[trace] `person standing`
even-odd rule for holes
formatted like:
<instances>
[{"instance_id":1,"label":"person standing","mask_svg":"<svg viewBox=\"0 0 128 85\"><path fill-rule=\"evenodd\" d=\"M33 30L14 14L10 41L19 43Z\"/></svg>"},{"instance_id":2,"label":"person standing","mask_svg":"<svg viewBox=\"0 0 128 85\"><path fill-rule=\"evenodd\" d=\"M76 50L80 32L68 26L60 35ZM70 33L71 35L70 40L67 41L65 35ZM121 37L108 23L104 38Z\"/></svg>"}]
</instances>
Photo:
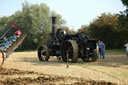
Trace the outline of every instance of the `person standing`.
<instances>
[{"instance_id":1,"label":"person standing","mask_svg":"<svg viewBox=\"0 0 128 85\"><path fill-rule=\"evenodd\" d=\"M102 47L101 51L102 57L102 59L105 59L106 58L105 53L105 45L101 40Z\"/></svg>"},{"instance_id":2,"label":"person standing","mask_svg":"<svg viewBox=\"0 0 128 85\"><path fill-rule=\"evenodd\" d=\"M126 48L126 55L128 59L128 43L124 45Z\"/></svg>"},{"instance_id":3,"label":"person standing","mask_svg":"<svg viewBox=\"0 0 128 85\"><path fill-rule=\"evenodd\" d=\"M101 40L99 40L97 44L99 53L100 55L100 59L101 57L101 48L102 48L101 44Z\"/></svg>"},{"instance_id":4,"label":"person standing","mask_svg":"<svg viewBox=\"0 0 128 85\"><path fill-rule=\"evenodd\" d=\"M105 59L106 58L105 53L105 44L100 40L99 39L98 44L100 56L100 58Z\"/></svg>"}]
</instances>

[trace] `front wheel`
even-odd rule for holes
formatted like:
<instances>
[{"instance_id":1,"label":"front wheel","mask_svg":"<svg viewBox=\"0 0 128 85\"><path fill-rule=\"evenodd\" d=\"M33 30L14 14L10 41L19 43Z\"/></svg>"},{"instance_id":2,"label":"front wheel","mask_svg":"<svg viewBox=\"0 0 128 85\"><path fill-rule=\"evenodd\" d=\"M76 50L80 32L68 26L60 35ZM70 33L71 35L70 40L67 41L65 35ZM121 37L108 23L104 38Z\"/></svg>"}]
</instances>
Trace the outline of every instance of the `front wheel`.
<instances>
[{"instance_id":1,"label":"front wheel","mask_svg":"<svg viewBox=\"0 0 128 85\"><path fill-rule=\"evenodd\" d=\"M39 61L48 61L50 57L49 52L49 48L45 45L41 46L40 46L38 50L38 57Z\"/></svg>"}]
</instances>

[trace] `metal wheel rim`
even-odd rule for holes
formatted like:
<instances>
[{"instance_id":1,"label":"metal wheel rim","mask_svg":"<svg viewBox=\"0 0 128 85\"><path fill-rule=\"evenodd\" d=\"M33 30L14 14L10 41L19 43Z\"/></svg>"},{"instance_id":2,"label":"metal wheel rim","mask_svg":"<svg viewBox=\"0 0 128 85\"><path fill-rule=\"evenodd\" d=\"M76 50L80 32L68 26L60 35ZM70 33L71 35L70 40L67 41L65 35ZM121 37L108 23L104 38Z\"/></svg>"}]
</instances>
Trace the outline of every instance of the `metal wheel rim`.
<instances>
[{"instance_id":1,"label":"metal wheel rim","mask_svg":"<svg viewBox=\"0 0 128 85\"><path fill-rule=\"evenodd\" d=\"M48 49L47 46L43 45L44 46L40 46L40 48L38 50L38 57L40 61L48 61L49 57ZM43 55L43 52L46 52L46 56Z\"/></svg>"},{"instance_id":2,"label":"metal wheel rim","mask_svg":"<svg viewBox=\"0 0 128 85\"><path fill-rule=\"evenodd\" d=\"M2 51L0 49L0 67L3 65L4 61L4 55Z\"/></svg>"},{"instance_id":3,"label":"metal wheel rim","mask_svg":"<svg viewBox=\"0 0 128 85\"><path fill-rule=\"evenodd\" d=\"M44 46L40 46L40 48L38 50L38 57L40 61L44 61L44 56L41 54L45 51L42 50L44 50Z\"/></svg>"},{"instance_id":4,"label":"metal wheel rim","mask_svg":"<svg viewBox=\"0 0 128 85\"><path fill-rule=\"evenodd\" d=\"M47 47L43 46L41 52L41 56L44 61L46 58L47 57L43 55L43 52L45 52L45 48Z\"/></svg>"}]
</instances>

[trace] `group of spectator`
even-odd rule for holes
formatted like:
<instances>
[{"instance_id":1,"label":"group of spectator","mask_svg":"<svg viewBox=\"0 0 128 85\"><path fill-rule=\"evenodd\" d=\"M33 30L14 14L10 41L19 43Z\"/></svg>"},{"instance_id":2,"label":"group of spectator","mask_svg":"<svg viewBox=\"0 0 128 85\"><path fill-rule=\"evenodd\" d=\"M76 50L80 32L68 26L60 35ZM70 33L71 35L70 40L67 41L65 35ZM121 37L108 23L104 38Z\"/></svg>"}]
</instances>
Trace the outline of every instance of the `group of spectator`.
<instances>
[{"instance_id":1,"label":"group of spectator","mask_svg":"<svg viewBox=\"0 0 128 85\"><path fill-rule=\"evenodd\" d=\"M102 59L105 59L106 58L105 51L105 43L104 45L103 41L99 40L97 44L100 55L101 60ZM126 48L126 55L128 58L128 43L124 45Z\"/></svg>"},{"instance_id":2,"label":"group of spectator","mask_svg":"<svg viewBox=\"0 0 128 85\"><path fill-rule=\"evenodd\" d=\"M128 58L128 43L124 45L126 48L126 55Z\"/></svg>"}]
</instances>

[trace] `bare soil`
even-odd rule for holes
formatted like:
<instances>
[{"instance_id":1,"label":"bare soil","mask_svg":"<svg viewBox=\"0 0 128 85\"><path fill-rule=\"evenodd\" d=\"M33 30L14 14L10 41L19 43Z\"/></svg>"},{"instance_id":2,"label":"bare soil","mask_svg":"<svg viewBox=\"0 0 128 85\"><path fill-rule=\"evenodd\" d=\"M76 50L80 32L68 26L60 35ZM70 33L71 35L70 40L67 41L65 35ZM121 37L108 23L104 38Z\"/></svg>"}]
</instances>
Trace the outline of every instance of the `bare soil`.
<instances>
[{"instance_id":1,"label":"bare soil","mask_svg":"<svg viewBox=\"0 0 128 85\"><path fill-rule=\"evenodd\" d=\"M102 59L98 59L96 62L92 62L86 63L79 59L78 63L69 63L69 68L67 68L67 64L65 63L61 60L57 60L56 57L51 57L49 61L47 62L40 62L37 57L37 53L35 52L14 52L7 60L6 59L4 64L0 70L0 85L117 85L115 84L122 85L127 85L128 81L128 61L125 55L125 53L110 53L107 55L107 59L103 60Z\"/></svg>"},{"instance_id":2,"label":"bare soil","mask_svg":"<svg viewBox=\"0 0 128 85\"><path fill-rule=\"evenodd\" d=\"M68 77L56 76L45 74L38 73L33 71L23 71L15 69L10 69L0 68L0 75L1 75L0 79L3 79L1 80L0 81L0 85L29 85L27 84L34 85L36 84L41 85L58 85L56 84L63 85L71 84L74 85L117 85L115 84L110 82L100 81L87 80L80 78ZM35 75L35 77L30 77L31 74L31 76Z\"/></svg>"}]
</instances>

